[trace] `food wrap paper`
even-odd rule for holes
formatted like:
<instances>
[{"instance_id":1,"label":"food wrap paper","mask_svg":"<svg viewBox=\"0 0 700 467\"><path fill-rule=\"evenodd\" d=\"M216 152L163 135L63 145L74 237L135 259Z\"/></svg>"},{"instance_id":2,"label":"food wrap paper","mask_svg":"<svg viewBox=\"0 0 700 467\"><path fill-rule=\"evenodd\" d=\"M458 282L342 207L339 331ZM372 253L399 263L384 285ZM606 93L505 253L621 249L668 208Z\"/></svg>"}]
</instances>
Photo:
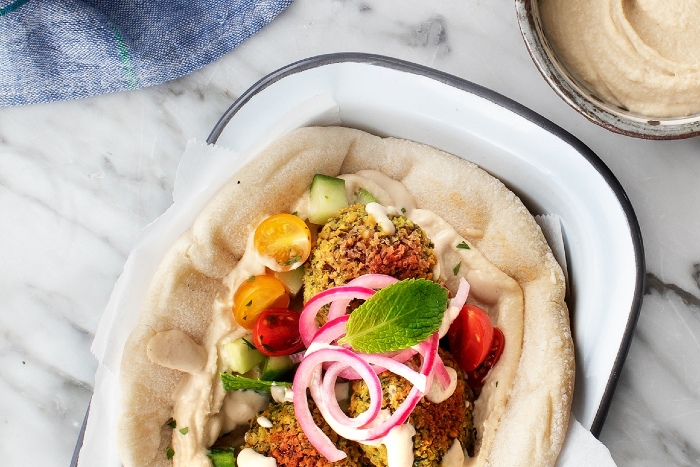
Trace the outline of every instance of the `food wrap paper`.
<instances>
[{"instance_id":1,"label":"food wrap paper","mask_svg":"<svg viewBox=\"0 0 700 467\"><path fill-rule=\"evenodd\" d=\"M83 436L79 443L78 467L100 465L105 467L122 466L118 456L116 431L120 399L119 378L121 356L127 337L135 326L150 280L169 248L193 223L206 204L234 174L273 140L296 128L312 125L342 125L338 106L329 95L322 94L293 109L252 146L240 153L194 140L188 143L178 168L173 191L173 204L165 213L145 228L127 260L122 273L117 281L99 326L91 349L98 361L94 390ZM566 442L557 466L562 467L591 465L602 466L615 465L607 449L576 421L572 414ZM536 217L557 258L566 270L564 247L559 219L555 214Z\"/></svg>"}]
</instances>

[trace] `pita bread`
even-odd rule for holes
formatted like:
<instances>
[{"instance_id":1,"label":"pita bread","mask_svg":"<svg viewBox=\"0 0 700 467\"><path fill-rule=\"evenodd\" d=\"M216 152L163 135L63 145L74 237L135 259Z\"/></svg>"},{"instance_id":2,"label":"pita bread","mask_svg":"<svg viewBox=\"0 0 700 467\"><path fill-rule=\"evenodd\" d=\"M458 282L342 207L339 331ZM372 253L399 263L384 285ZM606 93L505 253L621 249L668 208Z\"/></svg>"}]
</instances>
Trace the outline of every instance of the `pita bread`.
<instances>
[{"instance_id":1,"label":"pita bread","mask_svg":"<svg viewBox=\"0 0 700 467\"><path fill-rule=\"evenodd\" d=\"M120 452L125 466L171 465L164 455L172 430L166 426L173 413L172 393L186 374L151 363L145 352L149 341L158 331L181 329L196 342L204 342L216 299L227 292L223 280L243 255L251 226L263 215L290 211L292 202L302 195L316 172L331 175L374 169L402 182L414 196L419 208L436 212L453 227L494 266L515 283L513 305L521 314L511 320L517 322L513 341L506 330L506 350L512 352L510 362L502 360L492 373L503 371L504 378L490 376L475 409L475 425L480 434L477 456L467 461L469 465L553 465L565 438L572 398L574 378L574 358L562 272L535 221L519 199L499 181L475 165L450 154L411 141L379 137L358 130L337 127L297 129L276 141L245 167L213 198L192 226L169 251L152 282L140 319L125 347L121 370L122 410L119 425ZM488 311L498 326L508 318L503 308L493 307Z\"/></svg>"}]
</instances>

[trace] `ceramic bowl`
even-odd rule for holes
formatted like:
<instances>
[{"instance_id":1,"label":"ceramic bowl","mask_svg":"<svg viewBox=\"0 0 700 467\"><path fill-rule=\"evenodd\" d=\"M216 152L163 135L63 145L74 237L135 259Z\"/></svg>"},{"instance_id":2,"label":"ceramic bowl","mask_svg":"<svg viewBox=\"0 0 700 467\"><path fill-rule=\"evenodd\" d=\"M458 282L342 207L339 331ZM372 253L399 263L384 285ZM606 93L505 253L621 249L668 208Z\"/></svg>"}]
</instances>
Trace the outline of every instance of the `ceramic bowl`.
<instances>
[{"instance_id":1,"label":"ceramic bowl","mask_svg":"<svg viewBox=\"0 0 700 467\"><path fill-rule=\"evenodd\" d=\"M679 139L700 135L700 115L671 118L654 118L637 114L605 101L576 80L567 70L557 58L543 31L537 0L516 0L516 9L518 21L525 44L534 63L550 87L569 105L579 113L593 122L611 131L629 136L648 139Z\"/></svg>"}]
</instances>

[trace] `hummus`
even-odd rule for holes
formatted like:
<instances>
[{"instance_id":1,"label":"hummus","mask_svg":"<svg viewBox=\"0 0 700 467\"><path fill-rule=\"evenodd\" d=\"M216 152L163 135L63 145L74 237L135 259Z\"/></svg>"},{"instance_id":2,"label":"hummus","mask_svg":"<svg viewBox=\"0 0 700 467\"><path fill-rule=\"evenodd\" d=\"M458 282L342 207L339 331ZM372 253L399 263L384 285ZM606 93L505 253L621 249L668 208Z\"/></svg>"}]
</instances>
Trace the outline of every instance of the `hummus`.
<instances>
[{"instance_id":1,"label":"hummus","mask_svg":"<svg viewBox=\"0 0 700 467\"><path fill-rule=\"evenodd\" d=\"M652 117L678 117L700 113L700 0L540 0L538 4L544 32L559 59L572 75L600 99L634 113Z\"/></svg>"}]
</instances>

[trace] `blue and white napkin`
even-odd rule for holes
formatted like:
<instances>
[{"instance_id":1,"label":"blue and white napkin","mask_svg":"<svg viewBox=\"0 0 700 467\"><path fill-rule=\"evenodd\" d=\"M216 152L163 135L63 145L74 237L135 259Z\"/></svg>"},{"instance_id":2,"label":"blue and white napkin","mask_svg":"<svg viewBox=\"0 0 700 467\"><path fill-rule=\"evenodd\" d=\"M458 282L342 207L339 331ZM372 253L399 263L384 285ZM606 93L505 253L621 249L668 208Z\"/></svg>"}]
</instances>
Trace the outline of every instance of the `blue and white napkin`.
<instances>
[{"instance_id":1,"label":"blue and white napkin","mask_svg":"<svg viewBox=\"0 0 700 467\"><path fill-rule=\"evenodd\" d=\"M265 26L290 4L293 0L0 0L0 106L10 106L79 98L154 85L185 75L219 58Z\"/></svg>"}]
</instances>

